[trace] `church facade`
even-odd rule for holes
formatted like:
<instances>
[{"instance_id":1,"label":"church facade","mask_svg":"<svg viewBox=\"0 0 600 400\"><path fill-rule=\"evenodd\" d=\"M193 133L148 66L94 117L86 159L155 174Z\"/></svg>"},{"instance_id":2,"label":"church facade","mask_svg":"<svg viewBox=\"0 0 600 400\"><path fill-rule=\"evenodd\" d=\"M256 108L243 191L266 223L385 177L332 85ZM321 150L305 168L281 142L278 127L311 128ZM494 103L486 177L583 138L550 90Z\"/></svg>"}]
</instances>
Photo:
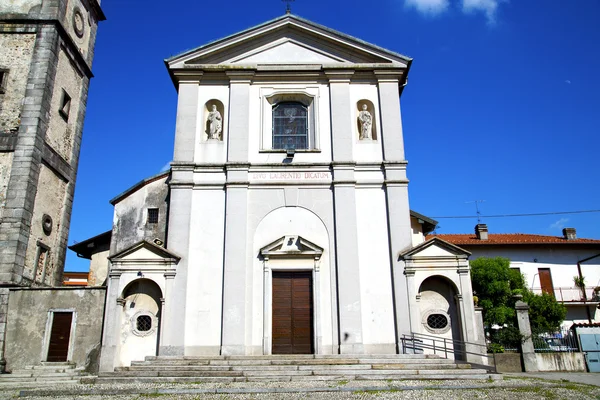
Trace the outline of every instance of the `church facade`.
<instances>
[{"instance_id":1,"label":"church facade","mask_svg":"<svg viewBox=\"0 0 600 400\"><path fill-rule=\"evenodd\" d=\"M147 179L112 200L115 210L110 250L100 369L107 371L148 355L196 356L205 355L331 354L402 353L402 335L418 332L472 342L478 341L466 251L438 239L425 242L424 237L436 223L410 210L400 102L412 59L289 14L164 61L178 93L174 156L169 172Z\"/></svg>"}]
</instances>

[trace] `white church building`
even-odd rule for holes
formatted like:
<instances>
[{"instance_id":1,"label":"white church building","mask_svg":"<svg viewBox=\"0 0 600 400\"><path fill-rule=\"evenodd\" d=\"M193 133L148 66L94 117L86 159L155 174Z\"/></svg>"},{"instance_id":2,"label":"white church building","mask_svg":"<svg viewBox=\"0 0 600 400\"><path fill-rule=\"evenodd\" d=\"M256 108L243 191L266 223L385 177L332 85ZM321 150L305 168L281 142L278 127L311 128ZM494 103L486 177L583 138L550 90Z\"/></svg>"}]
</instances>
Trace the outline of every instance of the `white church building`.
<instances>
[{"instance_id":1,"label":"white church building","mask_svg":"<svg viewBox=\"0 0 600 400\"><path fill-rule=\"evenodd\" d=\"M112 200L115 210L110 247L100 369L105 372L151 355L387 354L402 353L402 335L414 332L477 343L483 339L477 327L466 251L438 238L424 241L436 222L410 211L400 101L411 64L411 59L287 13L276 19L165 60L178 95L174 153L170 171L142 181Z\"/></svg>"}]
</instances>

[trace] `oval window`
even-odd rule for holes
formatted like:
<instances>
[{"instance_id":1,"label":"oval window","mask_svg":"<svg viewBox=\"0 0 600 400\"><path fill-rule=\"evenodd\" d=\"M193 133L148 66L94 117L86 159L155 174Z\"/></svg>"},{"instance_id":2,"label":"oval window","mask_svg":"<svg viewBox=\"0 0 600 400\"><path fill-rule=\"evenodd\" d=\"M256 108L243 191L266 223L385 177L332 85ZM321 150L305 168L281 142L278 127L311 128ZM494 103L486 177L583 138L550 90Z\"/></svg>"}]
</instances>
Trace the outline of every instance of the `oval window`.
<instances>
[{"instance_id":1,"label":"oval window","mask_svg":"<svg viewBox=\"0 0 600 400\"><path fill-rule=\"evenodd\" d=\"M150 316L146 315L142 315L137 318L136 323L136 329L141 332L145 332L149 331L152 327L152 319Z\"/></svg>"},{"instance_id":2,"label":"oval window","mask_svg":"<svg viewBox=\"0 0 600 400\"><path fill-rule=\"evenodd\" d=\"M434 329L443 329L447 327L449 322L447 317L445 315L441 314L432 314L427 317L427 324L429 328Z\"/></svg>"}]
</instances>

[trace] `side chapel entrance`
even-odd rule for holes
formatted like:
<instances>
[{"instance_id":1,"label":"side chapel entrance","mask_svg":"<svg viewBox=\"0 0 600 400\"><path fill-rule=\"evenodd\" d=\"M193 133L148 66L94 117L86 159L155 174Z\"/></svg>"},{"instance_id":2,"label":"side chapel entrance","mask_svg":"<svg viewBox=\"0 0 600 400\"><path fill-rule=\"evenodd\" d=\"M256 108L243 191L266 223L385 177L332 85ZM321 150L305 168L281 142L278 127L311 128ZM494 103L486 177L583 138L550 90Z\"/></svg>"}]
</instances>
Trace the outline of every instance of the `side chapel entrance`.
<instances>
[{"instance_id":1,"label":"side chapel entrance","mask_svg":"<svg viewBox=\"0 0 600 400\"><path fill-rule=\"evenodd\" d=\"M67 362L70 339L70 335L73 313L71 312L54 312L53 316L48 349L47 360L49 362Z\"/></svg>"},{"instance_id":2,"label":"side chapel entrance","mask_svg":"<svg viewBox=\"0 0 600 400\"><path fill-rule=\"evenodd\" d=\"M273 303L272 318L272 332L273 336L272 349L272 354L314 354L313 321L313 287L311 271L295 272L281 272L273 271L272 282L272 299Z\"/></svg>"}]
</instances>

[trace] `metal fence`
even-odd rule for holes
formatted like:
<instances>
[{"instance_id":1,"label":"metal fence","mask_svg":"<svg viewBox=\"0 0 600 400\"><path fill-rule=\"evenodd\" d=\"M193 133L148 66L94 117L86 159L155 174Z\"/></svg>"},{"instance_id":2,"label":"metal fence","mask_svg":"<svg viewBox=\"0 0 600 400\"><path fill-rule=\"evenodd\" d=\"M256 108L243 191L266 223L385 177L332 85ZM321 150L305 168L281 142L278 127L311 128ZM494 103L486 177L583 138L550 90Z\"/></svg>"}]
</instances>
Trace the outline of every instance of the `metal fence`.
<instances>
[{"instance_id":1,"label":"metal fence","mask_svg":"<svg viewBox=\"0 0 600 400\"><path fill-rule=\"evenodd\" d=\"M560 302L580 302L584 301L583 293L581 289L577 287L554 287L553 290L556 300ZM587 301L600 301L600 297L593 287L586 287L585 289L586 297ZM534 294L542 294L543 292L542 288L538 287L535 287L531 289Z\"/></svg>"},{"instance_id":2,"label":"metal fence","mask_svg":"<svg viewBox=\"0 0 600 400\"><path fill-rule=\"evenodd\" d=\"M540 353L565 352L578 352L579 348L576 336L572 330L564 329L556 332L550 332L533 335L532 338L535 352Z\"/></svg>"}]
</instances>

